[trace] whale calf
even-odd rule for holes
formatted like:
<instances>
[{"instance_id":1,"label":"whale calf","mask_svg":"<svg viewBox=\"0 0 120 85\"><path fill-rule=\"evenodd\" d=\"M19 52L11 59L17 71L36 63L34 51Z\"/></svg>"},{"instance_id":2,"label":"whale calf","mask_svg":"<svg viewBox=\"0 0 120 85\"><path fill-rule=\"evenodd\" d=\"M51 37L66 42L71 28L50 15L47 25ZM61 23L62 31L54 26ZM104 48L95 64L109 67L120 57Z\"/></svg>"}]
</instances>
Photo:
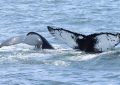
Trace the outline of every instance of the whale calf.
<instances>
[{"instance_id":1,"label":"whale calf","mask_svg":"<svg viewBox=\"0 0 120 85\"><path fill-rule=\"evenodd\" d=\"M85 52L94 53L100 53L106 51L111 50L120 43L120 34L118 33L114 33L116 34L112 33L104 32L91 34L89 35L85 35L78 33L74 32L58 27L51 26L47 26L48 30L50 33L52 35L59 40L60 40L66 43L66 44L74 49L80 50Z\"/></svg>"},{"instance_id":2,"label":"whale calf","mask_svg":"<svg viewBox=\"0 0 120 85\"><path fill-rule=\"evenodd\" d=\"M52 45L42 36L39 34L35 32L29 32L27 35L23 36L15 36L10 38L6 40L0 44L0 47L13 45L21 43L24 43L29 45L34 46L37 48L46 49L54 49Z\"/></svg>"}]
</instances>

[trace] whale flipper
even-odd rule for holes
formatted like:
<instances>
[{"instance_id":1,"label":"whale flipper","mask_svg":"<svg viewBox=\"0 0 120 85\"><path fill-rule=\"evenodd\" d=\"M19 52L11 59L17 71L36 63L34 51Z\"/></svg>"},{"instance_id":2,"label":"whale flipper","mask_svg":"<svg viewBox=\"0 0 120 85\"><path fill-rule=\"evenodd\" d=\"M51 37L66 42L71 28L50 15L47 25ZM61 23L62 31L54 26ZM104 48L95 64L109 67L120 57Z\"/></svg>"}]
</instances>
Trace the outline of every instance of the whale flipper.
<instances>
[{"instance_id":1,"label":"whale flipper","mask_svg":"<svg viewBox=\"0 0 120 85\"><path fill-rule=\"evenodd\" d=\"M71 47L75 49L77 49L79 45L78 44L76 41L78 39L82 39L86 36L78 33L77 33L67 30L66 30L62 28L55 27L49 26L47 26L49 32L56 38L64 42Z\"/></svg>"},{"instance_id":2,"label":"whale flipper","mask_svg":"<svg viewBox=\"0 0 120 85\"><path fill-rule=\"evenodd\" d=\"M0 44L0 48L4 46L8 46L18 44L23 42L24 40L24 36L16 36L12 37L6 40L2 43Z\"/></svg>"}]
</instances>

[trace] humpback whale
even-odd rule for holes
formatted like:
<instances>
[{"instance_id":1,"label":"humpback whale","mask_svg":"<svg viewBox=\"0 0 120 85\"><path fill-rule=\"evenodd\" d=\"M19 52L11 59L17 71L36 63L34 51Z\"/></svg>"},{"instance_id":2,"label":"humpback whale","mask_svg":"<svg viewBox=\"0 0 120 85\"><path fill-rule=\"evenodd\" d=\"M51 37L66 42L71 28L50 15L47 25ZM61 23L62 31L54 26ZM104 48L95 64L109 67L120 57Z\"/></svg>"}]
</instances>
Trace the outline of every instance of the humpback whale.
<instances>
[{"instance_id":1,"label":"humpback whale","mask_svg":"<svg viewBox=\"0 0 120 85\"><path fill-rule=\"evenodd\" d=\"M29 32L27 35L23 36L15 36L10 38L6 40L0 44L0 48L4 46L8 46L17 44L22 43L28 44L29 45L37 47L35 48L48 49L54 49L50 43L42 36L39 34L35 32Z\"/></svg>"},{"instance_id":2,"label":"humpback whale","mask_svg":"<svg viewBox=\"0 0 120 85\"><path fill-rule=\"evenodd\" d=\"M110 33L106 32L96 33L88 35L84 35L79 33L74 32L58 27L51 26L47 26L48 30L50 33L52 35L59 40L63 41L65 43L69 46L73 48L74 49L75 49L86 52L91 53L100 53L106 51L111 50L120 43L120 34L118 33Z\"/></svg>"}]
</instances>

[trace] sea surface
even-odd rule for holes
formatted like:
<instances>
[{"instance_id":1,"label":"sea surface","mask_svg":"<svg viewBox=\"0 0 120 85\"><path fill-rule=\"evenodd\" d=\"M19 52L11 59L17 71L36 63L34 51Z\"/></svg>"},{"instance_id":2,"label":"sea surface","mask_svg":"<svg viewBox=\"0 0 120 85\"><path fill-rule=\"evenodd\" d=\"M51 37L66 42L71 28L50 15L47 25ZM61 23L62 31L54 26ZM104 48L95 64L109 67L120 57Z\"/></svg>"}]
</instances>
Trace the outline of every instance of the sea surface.
<instances>
[{"instance_id":1,"label":"sea surface","mask_svg":"<svg viewBox=\"0 0 120 85\"><path fill-rule=\"evenodd\" d=\"M25 44L21 44L0 48L0 85L120 85L120 46L116 47L116 49L111 51L105 52L98 54L89 54L71 49L62 42L58 41L54 37L50 35L47 29L47 26L55 26L67 29L76 32L84 34L89 34L99 32L120 32L120 0L0 0L0 43L9 38L14 36L25 35L29 32L33 31L38 33L45 37L55 48L57 50L38 50L31 46Z\"/></svg>"}]
</instances>

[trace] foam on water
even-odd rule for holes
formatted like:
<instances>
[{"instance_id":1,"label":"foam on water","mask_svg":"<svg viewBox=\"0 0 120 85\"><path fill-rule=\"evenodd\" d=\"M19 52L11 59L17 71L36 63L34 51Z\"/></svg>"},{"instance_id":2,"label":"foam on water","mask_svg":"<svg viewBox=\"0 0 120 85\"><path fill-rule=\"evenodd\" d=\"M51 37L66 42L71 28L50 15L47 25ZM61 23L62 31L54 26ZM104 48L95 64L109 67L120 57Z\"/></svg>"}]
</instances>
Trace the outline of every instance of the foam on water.
<instances>
[{"instance_id":1,"label":"foam on water","mask_svg":"<svg viewBox=\"0 0 120 85\"><path fill-rule=\"evenodd\" d=\"M40 50L34 49L34 47L24 44L17 44L19 45L15 45L1 48L0 51L0 63L13 63L30 64L44 64L49 65L64 66L71 65L73 61L74 62L85 62L89 64L88 60L89 61L91 61L93 66L93 62L96 66L96 63L101 62L99 61L104 61L105 58L109 58L108 59L114 56L114 55L118 55L119 57L119 51L111 51L98 54L87 54L83 52L73 50L69 49L65 49L61 48L57 45L55 45L53 46L57 49L53 50ZM100 64L105 63L103 62ZM111 57L106 57L109 56Z\"/></svg>"},{"instance_id":2,"label":"foam on water","mask_svg":"<svg viewBox=\"0 0 120 85\"><path fill-rule=\"evenodd\" d=\"M69 49L64 49L55 44L54 47L55 45L56 50L38 50L28 45L22 44L17 44L19 45L15 45L1 48L0 51L0 65L2 68L0 72L2 73L3 79L1 80L0 81L2 84L6 82L6 81L9 82L5 84L19 84L32 85L29 79L33 79L31 81L35 83L39 83L37 82L38 80L42 81L38 84L54 84L55 82L60 84L72 84L72 82L70 83L68 82L70 81L77 81L80 79L76 80L76 79L78 72L74 71L76 69L76 70L85 69L81 71L84 71L93 69L96 70L107 70L118 69L120 68L115 66L119 66L119 62L120 60L119 56L120 54L119 50L117 51L112 51L106 52L99 54L87 54L82 52L76 51ZM66 78L68 78L66 77L73 74L74 73L74 75L67 79L63 79ZM16 78L18 76L24 78L19 81L19 80L20 79ZM9 66L6 71L2 71L8 66ZM68 70L67 73L60 73L64 71L66 71L67 70ZM86 71L85 73L78 75L84 76L82 75L86 75ZM38 78L38 73L40 76L44 76L43 78L39 77ZM90 81L88 82L93 81L93 79L87 79ZM28 78L28 76L33 76L32 78ZM83 79L82 79L79 80L83 81L87 81ZM97 74L95 75L101 76L101 74ZM111 68L111 62L113 63ZM97 81L95 78L94 81L98 82ZM9 78L6 79L7 75ZM116 55L118 57L113 57ZM57 70L56 69L56 68L60 70L59 71ZM71 70L71 68L74 69L74 70ZM92 74L88 72L89 73L88 75ZM104 73L104 75L108 75L106 74ZM57 81L55 81L56 79L57 77ZM80 84L78 83L76 82L76 84ZM47 70L47 71L45 70L46 68ZM72 71L73 73L71 73ZM116 73L115 75L117 75ZM54 74L54 78L53 76ZM48 77L49 75L49 79ZM50 67L52 68L49 68ZM65 69L66 67L66 70ZM34 73L31 73L32 72Z\"/></svg>"},{"instance_id":3,"label":"foam on water","mask_svg":"<svg viewBox=\"0 0 120 85\"><path fill-rule=\"evenodd\" d=\"M64 53L61 48L61 51L60 49L58 46L55 48L59 48L58 50L39 50L35 49L31 46L23 44L18 44L20 45L16 45L4 47L0 49L0 54L1 52L0 59L1 63L5 63L7 60L7 63L11 62L13 63L17 62L18 63L20 62L26 64L44 64L42 63L47 64L51 64L49 63L53 64L58 65L58 64L65 65L65 62L60 60L55 60L57 61L48 60L47 62L47 58L48 59L52 56L54 56Z\"/></svg>"}]
</instances>

